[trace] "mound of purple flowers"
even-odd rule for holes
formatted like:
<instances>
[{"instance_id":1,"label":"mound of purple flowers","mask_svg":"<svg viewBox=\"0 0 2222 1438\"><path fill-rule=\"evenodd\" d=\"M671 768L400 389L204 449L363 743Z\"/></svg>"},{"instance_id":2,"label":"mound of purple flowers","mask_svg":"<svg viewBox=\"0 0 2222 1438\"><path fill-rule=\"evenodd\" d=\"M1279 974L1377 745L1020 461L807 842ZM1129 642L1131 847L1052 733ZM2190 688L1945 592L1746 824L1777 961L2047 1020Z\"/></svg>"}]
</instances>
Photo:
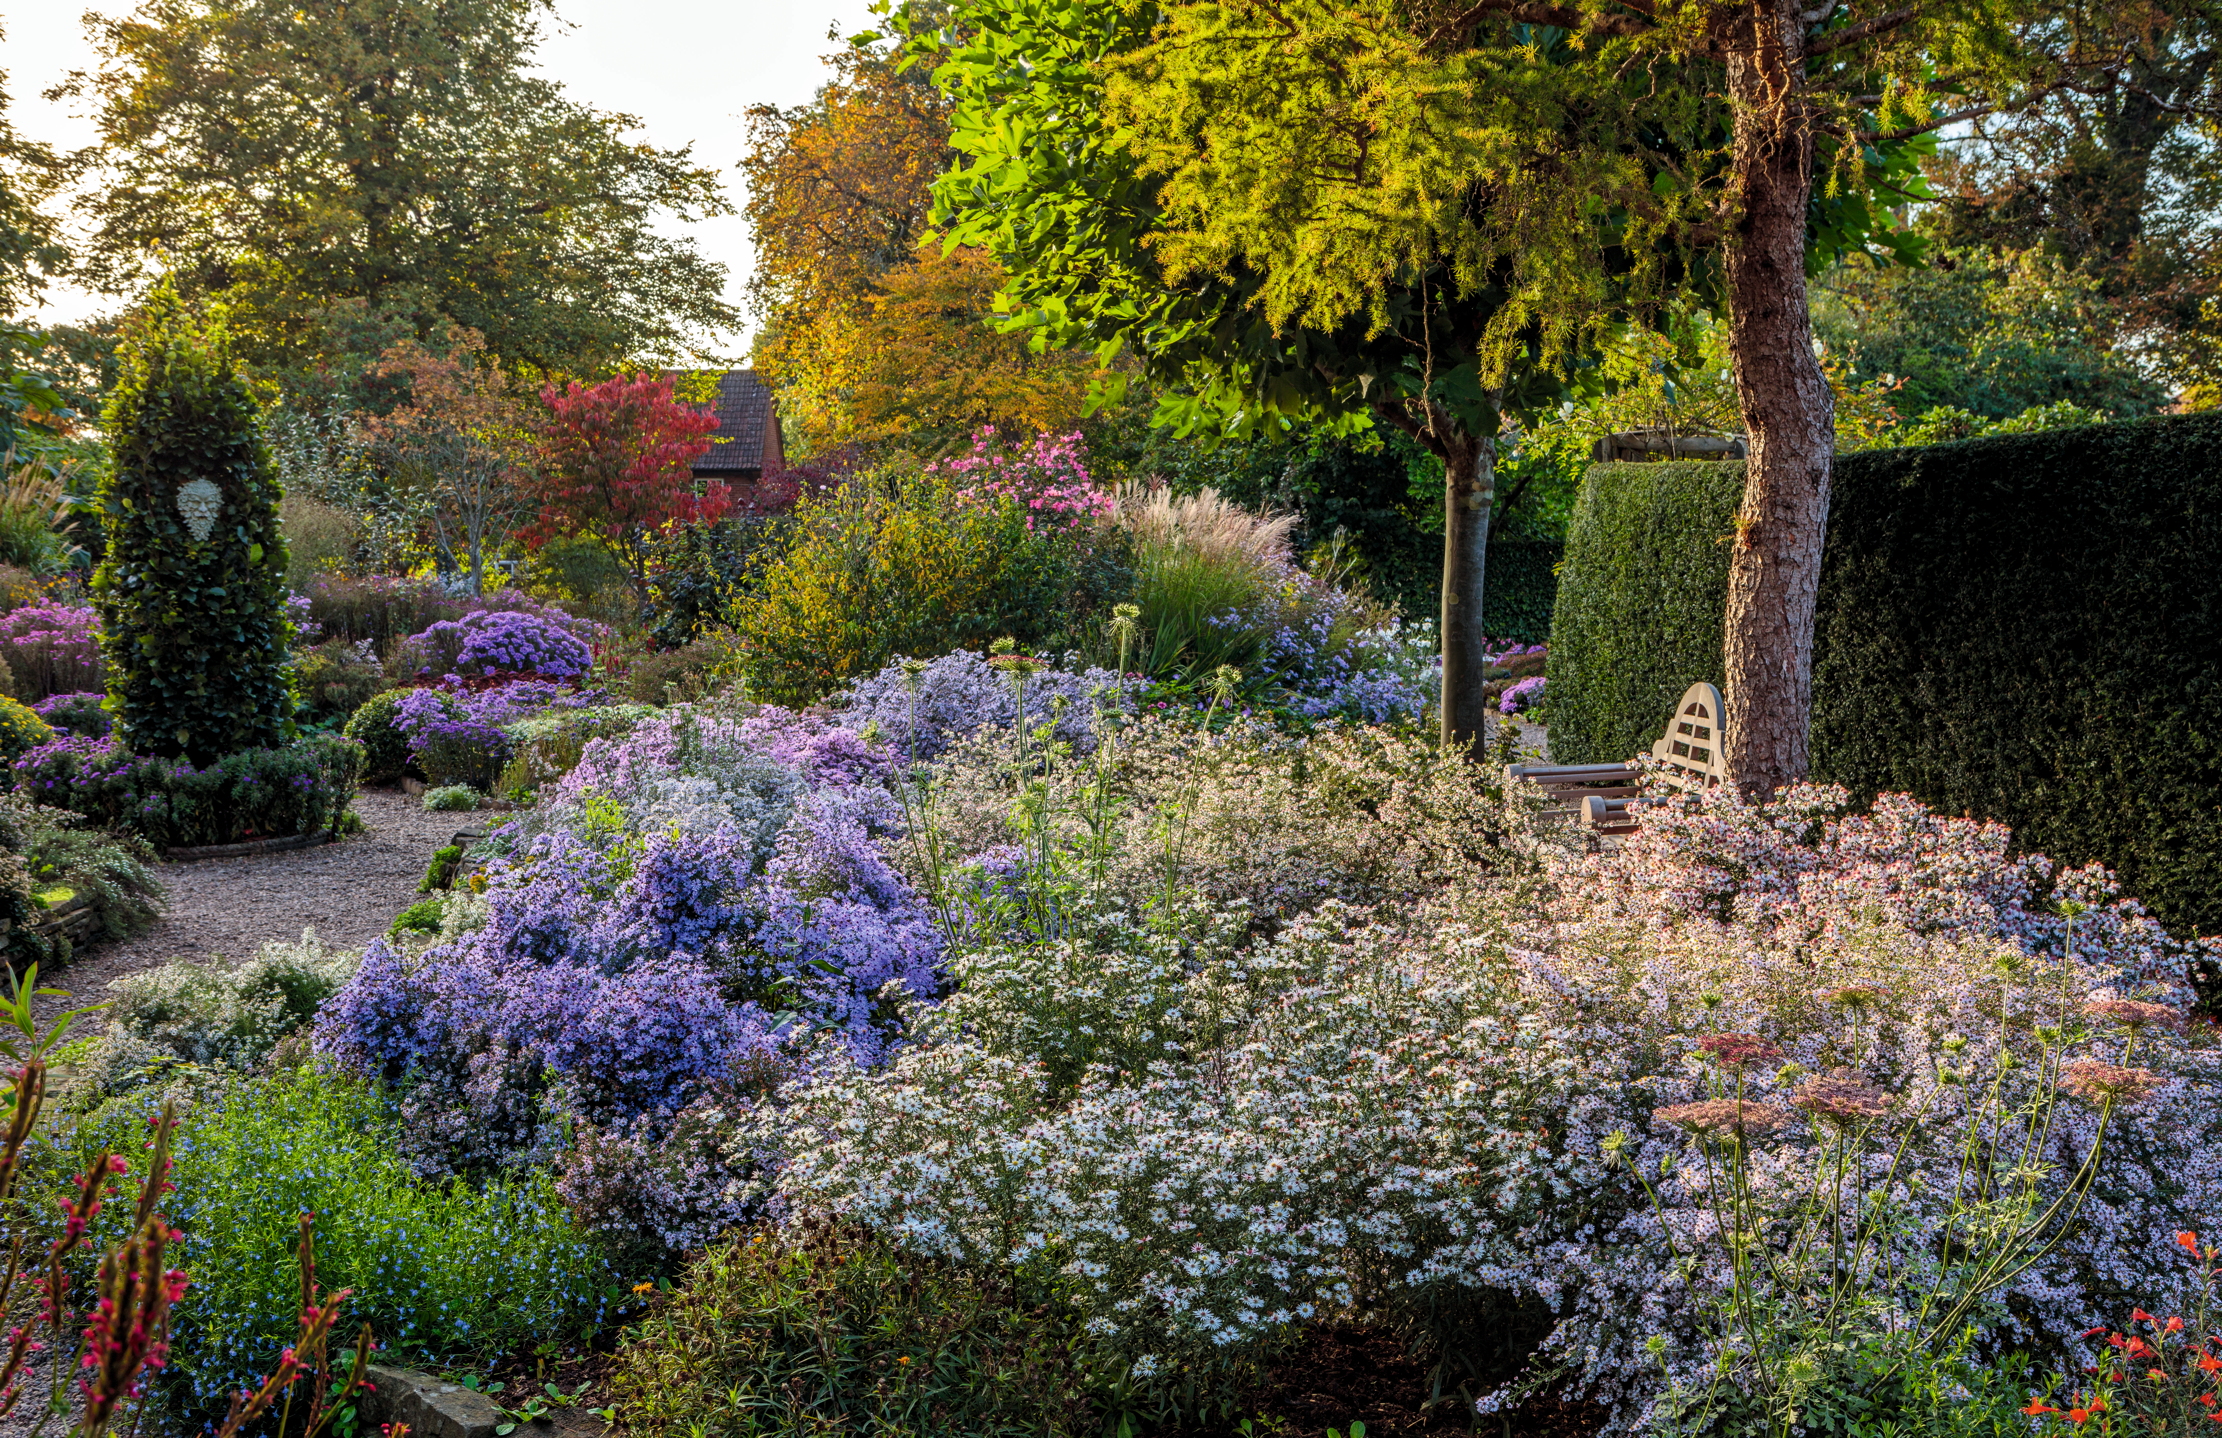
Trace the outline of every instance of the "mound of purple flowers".
<instances>
[{"instance_id":1,"label":"mound of purple flowers","mask_svg":"<svg viewBox=\"0 0 2222 1438\"><path fill-rule=\"evenodd\" d=\"M902 822L884 752L851 731L785 714L737 722L681 713L619 739L596 740L547 807L560 823L485 870L463 931L415 957L373 944L355 980L323 1010L317 1044L347 1067L397 1085L416 1163L427 1172L481 1171L554 1159L565 1167L565 1191L588 1221L615 1232L650 1233L672 1248L697 1245L748 1213L752 1165L704 1149L705 1113L749 1106L767 1080L790 1068L801 1037L831 1032L857 1057L876 1062L899 1033L893 988L930 999L942 988L940 935L925 906L881 852ZM628 822L617 836L598 826L649 782L704 781L730 794L745 768L754 798L706 832Z\"/></svg>"},{"instance_id":2,"label":"mound of purple flowers","mask_svg":"<svg viewBox=\"0 0 2222 1438\"><path fill-rule=\"evenodd\" d=\"M399 667L416 674L474 676L529 673L557 679L579 679L591 669L593 655L587 644L553 619L510 610L470 612L455 620L441 620L403 642L398 651Z\"/></svg>"},{"instance_id":3,"label":"mound of purple flowers","mask_svg":"<svg viewBox=\"0 0 2222 1438\"><path fill-rule=\"evenodd\" d=\"M600 690L577 691L556 682L526 679L475 691L459 686L417 688L404 695L396 706L392 724L408 741L411 757L436 784L462 783L481 789L489 788L512 753L513 745L503 726L550 711L586 708L608 703L608 695Z\"/></svg>"},{"instance_id":4,"label":"mound of purple flowers","mask_svg":"<svg viewBox=\"0 0 2222 1438\"><path fill-rule=\"evenodd\" d=\"M896 756L926 760L938 756L957 740L981 727L1011 728L1019 719L1021 702L1012 680L974 651L957 651L933 660L913 675L900 659L828 701L843 711L843 722L855 731L875 724ZM1131 710L1134 684L1103 668L1074 672L1050 669L1030 675L1024 685L1024 716L1029 726L1055 719L1054 737L1081 752L1093 752L1096 708Z\"/></svg>"}]
</instances>

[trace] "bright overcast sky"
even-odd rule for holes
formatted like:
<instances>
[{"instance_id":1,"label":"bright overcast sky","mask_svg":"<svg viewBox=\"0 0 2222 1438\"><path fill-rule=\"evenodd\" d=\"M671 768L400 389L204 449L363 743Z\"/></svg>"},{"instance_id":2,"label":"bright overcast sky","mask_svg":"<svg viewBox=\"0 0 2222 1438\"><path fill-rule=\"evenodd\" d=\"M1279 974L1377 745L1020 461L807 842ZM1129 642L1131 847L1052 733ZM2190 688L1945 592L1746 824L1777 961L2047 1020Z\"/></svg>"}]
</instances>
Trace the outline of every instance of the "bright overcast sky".
<instances>
[{"instance_id":1,"label":"bright overcast sky","mask_svg":"<svg viewBox=\"0 0 2222 1438\"><path fill-rule=\"evenodd\" d=\"M553 27L539 54L540 66L575 99L595 107L641 117L645 139L665 148L693 143L697 159L725 174L736 204L742 199L735 163L740 155L742 110L755 103L795 104L807 99L820 82L829 25L847 35L871 23L866 0L557 0L564 27ZM83 145L93 137L87 120L40 98L40 92L93 59L71 0L36 5L0 0L7 35L0 47L12 115L20 132L62 148ZM727 299L738 306L752 260L745 224L737 216L693 226L700 251L729 268ZM80 320L104 306L99 297L56 289L41 317L53 321ZM744 341L737 333L724 341L736 355ZM111 3L98 7L119 14L126 6Z\"/></svg>"}]
</instances>

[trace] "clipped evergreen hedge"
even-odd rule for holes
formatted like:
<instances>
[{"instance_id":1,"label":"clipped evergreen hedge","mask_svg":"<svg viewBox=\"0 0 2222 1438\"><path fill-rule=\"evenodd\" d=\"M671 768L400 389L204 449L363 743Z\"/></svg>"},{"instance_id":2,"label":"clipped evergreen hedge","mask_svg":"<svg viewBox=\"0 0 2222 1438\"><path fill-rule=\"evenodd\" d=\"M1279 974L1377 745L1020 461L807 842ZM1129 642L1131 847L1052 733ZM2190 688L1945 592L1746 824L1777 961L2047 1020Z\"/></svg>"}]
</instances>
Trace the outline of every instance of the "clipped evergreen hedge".
<instances>
[{"instance_id":1,"label":"clipped evergreen hedge","mask_svg":"<svg viewBox=\"0 0 2222 1438\"><path fill-rule=\"evenodd\" d=\"M2103 861L2174 930L2222 933L2222 542L2222 415L2189 415L1844 456L1838 459L1816 634L1814 774L1861 795L1905 790L1946 813L1968 813L2009 823L2019 845L2069 863ZM1575 507L1552 638L1549 714L1554 756L1571 763L1625 757L1654 737L1679 689L1699 679L1720 680L1728 534L1742 482L1741 465L1598 465Z\"/></svg>"},{"instance_id":2,"label":"clipped evergreen hedge","mask_svg":"<svg viewBox=\"0 0 2222 1438\"><path fill-rule=\"evenodd\" d=\"M1544 540L1504 540L1490 543L1486 553L1484 584L1484 630L1491 638L1528 644L1544 642L1550 635L1559 579L1556 570L1566 549L1563 543ZM1435 574L1440 575L1441 538L1435 537Z\"/></svg>"}]
</instances>

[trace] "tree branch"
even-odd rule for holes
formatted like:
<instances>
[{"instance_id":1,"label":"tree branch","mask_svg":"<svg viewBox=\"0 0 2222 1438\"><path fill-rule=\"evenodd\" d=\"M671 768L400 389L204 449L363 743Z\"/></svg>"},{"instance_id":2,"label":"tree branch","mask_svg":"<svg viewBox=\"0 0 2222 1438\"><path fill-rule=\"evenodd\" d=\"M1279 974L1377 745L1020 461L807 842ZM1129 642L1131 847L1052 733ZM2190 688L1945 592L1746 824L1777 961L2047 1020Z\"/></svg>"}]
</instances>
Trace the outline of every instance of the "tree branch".
<instances>
[{"instance_id":1,"label":"tree branch","mask_svg":"<svg viewBox=\"0 0 2222 1438\"><path fill-rule=\"evenodd\" d=\"M1888 12L1829 33L1806 45L1803 52L1804 58L1812 58L1851 45L1857 44L1901 27L1920 17L1920 6L1907 6L1896 11Z\"/></svg>"}]
</instances>

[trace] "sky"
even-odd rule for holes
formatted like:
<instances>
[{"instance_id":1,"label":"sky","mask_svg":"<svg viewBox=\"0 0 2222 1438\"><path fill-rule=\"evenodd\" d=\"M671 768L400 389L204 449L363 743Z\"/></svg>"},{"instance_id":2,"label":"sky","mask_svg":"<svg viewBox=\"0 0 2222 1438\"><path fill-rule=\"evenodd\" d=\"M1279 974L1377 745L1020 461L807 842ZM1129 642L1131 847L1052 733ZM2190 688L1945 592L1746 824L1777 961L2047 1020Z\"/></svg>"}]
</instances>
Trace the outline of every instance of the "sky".
<instances>
[{"instance_id":1,"label":"sky","mask_svg":"<svg viewBox=\"0 0 2222 1438\"><path fill-rule=\"evenodd\" d=\"M744 199L736 164L741 153L742 111L756 103L791 105L807 100L824 76L820 58L838 44L827 39L829 26L846 35L870 26L866 0L557 0L558 25L551 26L537 57L540 69L584 104L641 118L640 136L663 148L692 144L697 160L724 174L736 205ZM0 0L6 34L0 49L11 113L21 133L65 149L91 141L92 124L69 105L45 102L39 92L95 60L78 19L84 7L70 1L29 4ZM739 307L753 258L745 223L738 215L690 226L702 254L728 267L727 300ZM79 321L114 303L78 290L55 286L39 318L51 322ZM737 332L720 340L729 356L741 355L746 338ZM122 15L130 5L95 1L91 8Z\"/></svg>"}]
</instances>

